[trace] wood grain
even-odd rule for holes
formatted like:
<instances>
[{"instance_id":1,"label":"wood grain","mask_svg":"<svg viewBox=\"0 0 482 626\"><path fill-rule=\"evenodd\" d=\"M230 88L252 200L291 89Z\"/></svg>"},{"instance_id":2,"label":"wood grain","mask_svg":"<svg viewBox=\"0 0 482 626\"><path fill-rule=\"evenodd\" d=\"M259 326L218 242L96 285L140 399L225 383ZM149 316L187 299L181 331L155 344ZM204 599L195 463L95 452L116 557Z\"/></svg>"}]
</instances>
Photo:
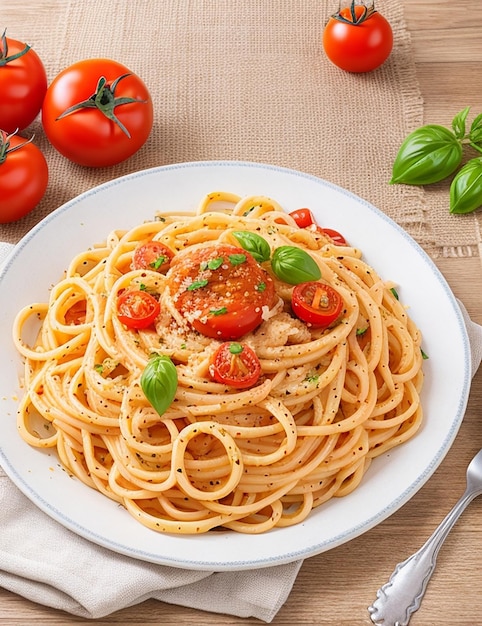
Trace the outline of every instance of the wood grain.
<instances>
[{"instance_id":1,"label":"wood grain","mask_svg":"<svg viewBox=\"0 0 482 626\"><path fill-rule=\"evenodd\" d=\"M376 591L388 578L396 563L404 559L421 545L456 501L464 488L466 467L471 457L482 445L482 371L478 371L474 379L465 420L451 450L431 479L402 509L368 533L338 548L306 560L288 600L272 623L278 626L308 625L327 626L370 626L367 607L375 598ZM449 124L454 114L469 105L481 113L482 57L482 13L479 0L462 0L456 3L451 0L404 0L406 23L411 34L420 85L425 105L425 122ZM448 539L439 556L438 566L420 610L412 618L410 626L473 626L482 622L482 498L471 505ZM147 624L167 626L190 625L256 626L260 621L206 613L152 601L141 604L94 622L100 624ZM479 258L444 259L437 262L456 295L463 300L473 318L482 324L482 272ZM24 624L76 624L88 621L34 604L0 588L0 626ZM34 15L35 0L28 2Z\"/></svg>"}]
</instances>

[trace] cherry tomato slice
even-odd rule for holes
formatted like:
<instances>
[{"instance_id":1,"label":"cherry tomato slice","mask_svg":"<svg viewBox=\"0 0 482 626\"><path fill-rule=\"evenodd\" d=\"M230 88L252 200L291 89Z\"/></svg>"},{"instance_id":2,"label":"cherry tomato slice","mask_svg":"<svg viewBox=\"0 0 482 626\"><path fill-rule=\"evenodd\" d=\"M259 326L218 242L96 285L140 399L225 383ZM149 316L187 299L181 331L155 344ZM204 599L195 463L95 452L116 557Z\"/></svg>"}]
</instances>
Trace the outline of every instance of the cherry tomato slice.
<instances>
[{"instance_id":1,"label":"cherry tomato slice","mask_svg":"<svg viewBox=\"0 0 482 626\"><path fill-rule=\"evenodd\" d=\"M226 342L221 344L214 354L209 369L210 374L215 381L239 389L243 389L251 387L256 384L261 374L261 364L254 350L248 345L235 342Z\"/></svg>"},{"instance_id":2,"label":"cherry tomato slice","mask_svg":"<svg viewBox=\"0 0 482 626\"><path fill-rule=\"evenodd\" d=\"M327 327L339 317L343 308L343 300L339 293L329 285L315 281L297 284L294 288L292 294L292 308L297 317L308 324L317 327Z\"/></svg>"},{"instance_id":3,"label":"cherry tomato slice","mask_svg":"<svg viewBox=\"0 0 482 626\"><path fill-rule=\"evenodd\" d=\"M263 308L272 306L274 298L274 287L273 280L261 267L249 252L241 248L225 244L215 244L201 247L196 250L177 254L174 258L167 276L170 291L176 307L193 328L205 336L225 341L238 339L254 329L262 322Z\"/></svg>"},{"instance_id":4,"label":"cherry tomato slice","mask_svg":"<svg viewBox=\"0 0 482 626\"><path fill-rule=\"evenodd\" d=\"M174 255L173 251L160 242L151 240L141 244L134 251L131 267L133 270L146 269L153 270L162 273L166 272L170 266L170 262Z\"/></svg>"},{"instance_id":5,"label":"cherry tomato slice","mask_svg":"<svg viewBox=\"0 0 482 626\"><path fill-rule=\"evenodd\" d=\"M147 292L139 290L127 290L118 295L117 303L118 319L129 328L136 329L142 329L146 328L152 324L160 313L160 305L156 298Z\"/></svg>"},{"instance_id":6,"label":"cherry tomato slice","mask_svg":"<svg viewBox=\"0 0 482 626\"><path fill-rule=\"evenodd\" d=\"M289 214L295 221L297 225L301 228L306 228L316 223L315 222L313 215L310 209L306 208L301 208L296 210L289 213Z\"/></svg>"},{"instance_id":7,"label":"cherry tomato slice","mask_svg":"<svg viewBox=\"0 0 482 626\"><path fill-rule=\"evenodd\" d=\"M322 232L329 236L333 241L336 245L340 245L344 246L348 244L347 243L344 237L338 231L328 228L321 228Z\"/></svg>"}]
</instances>

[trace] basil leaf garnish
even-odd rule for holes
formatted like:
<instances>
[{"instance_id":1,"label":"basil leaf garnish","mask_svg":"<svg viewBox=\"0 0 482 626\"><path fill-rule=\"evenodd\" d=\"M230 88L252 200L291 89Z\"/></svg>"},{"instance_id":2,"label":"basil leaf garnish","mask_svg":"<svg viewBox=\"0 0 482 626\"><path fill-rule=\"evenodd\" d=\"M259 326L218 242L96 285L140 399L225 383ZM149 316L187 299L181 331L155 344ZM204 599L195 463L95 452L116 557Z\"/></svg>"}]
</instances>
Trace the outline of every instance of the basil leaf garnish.
<instances>
[{"instance_id":1,"label":"basil leaf garnish","mask_svg":"<svg viewBox=\"0 0 482 626\"><path fill-rule=\"evenodd\" d=\"M271 254L271 250L267 241L262 237L256 233L248 231L233 231L233 235L240 244L242 248L250 253L257 262L261 263L268 260Z\"/></svg>"},{"instance_id":2,"label":"basil leaf garnish","mask_svg":"<svg viewBox=\"0 0 482 626\"><path fill-rule=\"evenodd\" d=\"M399 183L415 185L424 185L440 181L453 173L460 164L462 159L462 143L451 130L439 125L426 125L409 134L402 144L394 162L392 176L390 183ZM457 133L461 130L462 119L459 119Z\"/></svg>"},{"instance_id":3,"label":"basil leaf garnish","mask_svg":"<svg viewBox=\"0 0 482 626\"><path fill-rule=\"evenodd\" d=\"M482 205L482 157L478 157L470 160L461 168L452 181L450 188L450 212L456 214L465 214L473 211Z\"/></svg>"},{"instance_id":4,"label":"basil leaf garnish","mask_svg":"<svg viewBox=\"0 0 482 626\"><path fill-rule=\"evenodd\" d=\"M151 356L145 368L142 373L140 380L141 387L147 399L161 417L174 400L178 384L178 379L176 367L172 361L168 356L155 354Z\"/></svg>"},{"instance_id":5,"label":"basil leaf garnish","mask_svg":"<svg viewBox=\"0 0 482 626\"><path fill-rule=\"evenodd\" d=\"M300 283L321 279L321 272L318 266L312 257L303 249L292 246L282 246L276 249L272 257L271 263L273 271L278 278L286 283L295 285Z\"/></svg>"}]
</instances>

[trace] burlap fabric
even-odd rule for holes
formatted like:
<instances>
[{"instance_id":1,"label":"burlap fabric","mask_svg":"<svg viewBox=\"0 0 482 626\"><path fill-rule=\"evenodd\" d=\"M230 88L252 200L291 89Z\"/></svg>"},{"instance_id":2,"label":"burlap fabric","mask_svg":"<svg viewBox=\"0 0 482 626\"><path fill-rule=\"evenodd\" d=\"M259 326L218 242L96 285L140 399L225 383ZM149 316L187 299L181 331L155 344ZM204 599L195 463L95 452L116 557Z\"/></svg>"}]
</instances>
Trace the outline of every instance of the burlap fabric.
<instances>
[{"instance_id":1,"label":"burlap fabric","mask_svg":"<svg viewBox=\"0 0 482 626\"><path fill-rule=\"evenodd\" d=\"M423 122L423 107L402 8L398 0L378 0L377 7L391 21L395 37L394 51L385 66L367 75L348 75L330 64L324 54L320 39L326 19L338 6L336 0L166 0L154 3L147 0L109 2L64 0L12 0L0 6L0 26L12 37L29 42L43 59L50 80L68 64L87 57L106 56L124 63L143 78L151 91L155 107L155 125L148 143L131 159L113 168L89 169L71 164L48 145L38 119L24 134L36 134L35 142L45 151L50 168L49 190L37 209L18 223L0 226L0 240L15 242L46 214L78 194L109 179L147 167L186 161L228 159L264 162L305 171L342 186L370 201L403 226L432 256L477 254L478 232L476 216L449 216L447 188L443 185L428 192L419 188L389 185L392 162L404 137ZM362 247L363 235L357 243Z\"/></svg>"}]
</instances>

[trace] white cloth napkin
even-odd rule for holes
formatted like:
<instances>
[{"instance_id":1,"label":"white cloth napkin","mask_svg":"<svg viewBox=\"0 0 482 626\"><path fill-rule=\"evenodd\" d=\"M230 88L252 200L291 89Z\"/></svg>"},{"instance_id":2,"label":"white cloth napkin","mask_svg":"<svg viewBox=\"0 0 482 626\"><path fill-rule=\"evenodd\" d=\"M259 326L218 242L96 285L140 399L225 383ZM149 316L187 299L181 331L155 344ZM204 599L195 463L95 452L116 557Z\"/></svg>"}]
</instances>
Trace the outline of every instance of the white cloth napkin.
<instances>
[{"instance_id":1,"label":"white cloth napkin","mask_svg":"<svg viewBox=\"0 0 482 626\"><path fill-rule=\"evenodd\" d=\"M269 623L287 599L302 563L298 561L291 564L240 572L228 572L190 571L155 565L120 555L98 546L74 534L43 513L20 492L0 468L0 586L35 602L87 618L101 618L123 608L137 604L151 598L170 603L217 613L256 618ZM482 327L471 320L464 306L459 302L466 322L472 350L472 375L476 372L482 358ZM0 242L0 265L14 246Z\"/></svg>"}]
</instances>

